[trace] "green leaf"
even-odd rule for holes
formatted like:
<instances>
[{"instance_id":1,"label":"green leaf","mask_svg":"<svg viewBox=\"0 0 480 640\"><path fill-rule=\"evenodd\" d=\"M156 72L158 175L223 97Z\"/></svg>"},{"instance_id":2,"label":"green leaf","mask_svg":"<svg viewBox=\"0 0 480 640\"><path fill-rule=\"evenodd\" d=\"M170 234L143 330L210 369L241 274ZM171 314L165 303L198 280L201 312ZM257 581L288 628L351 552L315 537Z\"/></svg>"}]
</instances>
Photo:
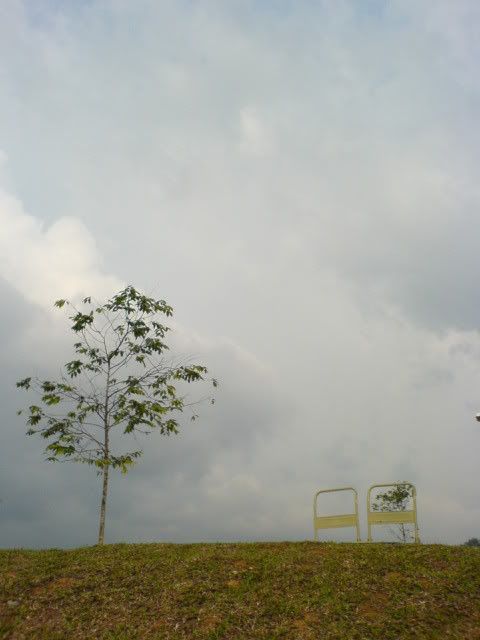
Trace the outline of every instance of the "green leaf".
<instances>
[{"instance_id":1,"label":"green leaf","mask_svg":"<svg viewBox=\"0 0 480 640\"><path fill-rule=\"evenodd\" d=\"M208 369L200 364L176 365L162 358L169 347L164 340L170 328L161 323L162 316L171 316L174 309L163 300L156 300L129 285L102 304L86 307L88 312L73 310L69 317L74 335L74 358L65 364L61 377L57 380L40 380L30 377L16 382L17 388L37 390L42 403L41 407L32 403L25 412L27 435L39 435L44 441L47 460L81 462L93 466L99 475L106 466L118 469L125 474L140 455L139 451L118 456L113 449L105 458L102 433L106 419L108 428L115 428L121 447L121 434L148 434L156 430L162 435L178 434L181 424L176 419L184 409L187 400L183 394L186 384L204 380ZM68 300L60 299L54 303L59 309L69 304ZM89 295L83 299L83 305L91 305L93 299ZM213 378L212 384L215 388L219 383ZM110 443L117 443L116 437Z\"/></svg>"},{"instance_id":2,"label":"green leaf","mask_svg":"<svg viewBox=\"0 0 480 640\"><path fill-rule=\"evenodd\" d=\"M71 319L73 320L72 329L75 333L83 330L87 326L92 324L94 320L93 311L88 314L84 314L80 312L74 315Z\"/></svg>"}]
</instances>

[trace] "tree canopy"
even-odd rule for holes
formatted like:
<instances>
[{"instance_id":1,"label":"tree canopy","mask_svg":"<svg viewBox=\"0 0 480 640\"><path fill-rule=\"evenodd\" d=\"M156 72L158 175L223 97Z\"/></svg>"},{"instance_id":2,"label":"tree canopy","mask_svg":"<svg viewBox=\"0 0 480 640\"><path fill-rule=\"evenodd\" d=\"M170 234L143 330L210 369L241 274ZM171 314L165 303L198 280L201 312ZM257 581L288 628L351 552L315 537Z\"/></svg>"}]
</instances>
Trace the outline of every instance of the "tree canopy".
<instances>
[{"instance_id":1,"label":"tree canopy","mask_svg":"<svg viewBox=\"0 0 480 640\"><path fill-rule=\"evenodd\" d=\"M142 449L125 450L125 439L118 436L142 434L147 435L155 431L163 435L176 434L180 427L180 418L185 409L199 403L188 401L184 388L191 383L207 380L207 368L203 365L186 360L179 362L167 357L168 347L166 337L170 329L162 320L172 316L174 310L165 301L146 296L130 285L102 304L95 303L90 296L83 299L80 309L71 302L63 299L55 301L56 308L70 308L71 329L77 337L74 346L75 357L65 364L60 378L56 380L27 377L17 382L17 388L35 391L41 400L27 408L27 435L37 434L47 441L45 449L49 461L73 461L93 465L103 476L104 483L102 499L99 541L103 543L105 508L108 485L108 470L117 468L124 472L142 455ZM218 382L213 378L208 381L216 388ZM190 417L193 421L197 416L192 412Z\"/></svg>"}]
</instances>

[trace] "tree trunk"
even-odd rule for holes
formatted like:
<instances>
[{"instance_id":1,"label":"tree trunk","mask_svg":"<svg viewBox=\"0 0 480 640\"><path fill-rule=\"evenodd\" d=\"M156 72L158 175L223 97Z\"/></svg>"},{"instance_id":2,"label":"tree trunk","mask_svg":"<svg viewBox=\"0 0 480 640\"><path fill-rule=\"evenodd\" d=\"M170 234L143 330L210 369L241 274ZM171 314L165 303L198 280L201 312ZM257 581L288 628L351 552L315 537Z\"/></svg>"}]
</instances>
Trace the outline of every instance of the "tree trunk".
<instances>
[{"instance_id":1,"label":"tree trunk","mask_svg":"<svg viewBox=\"0 0 480 640\"><path fill-rule=\"evenodd\" d=\"M106 504L108 488L108 484L109 466L105 465L103 468L103 486L100 513L99 531L98 538L98 544L103 546L104 542L105 524Z\"/></svg>"},{"instance_id":2,"label":"tree trunk","mask_svg":"<svg viewBox=\"0 0 480 640\"><path fill-rule=\"evenodd\" d=\"M104 455L102 500L101 500L98 544L103 546L104 542L106 506L108 488L109 464L108 462L109 456L109 405L110 371L110 360L108 360L108 366L106 384L103 421L104 421Z\"/></svg>"}]
</instances>

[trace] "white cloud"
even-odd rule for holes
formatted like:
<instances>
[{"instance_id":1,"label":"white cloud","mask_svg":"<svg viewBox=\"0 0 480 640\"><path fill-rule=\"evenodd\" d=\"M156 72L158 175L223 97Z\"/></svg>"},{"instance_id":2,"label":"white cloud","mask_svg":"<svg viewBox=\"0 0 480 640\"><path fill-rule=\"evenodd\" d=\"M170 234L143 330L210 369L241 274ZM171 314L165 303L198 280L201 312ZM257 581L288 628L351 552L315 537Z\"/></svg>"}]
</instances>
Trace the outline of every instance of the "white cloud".
<instances>
[{"instance_id":1,"label":"white cloud","mask_svg":"<svg viewBox=\"0 0 480 640\"><path fill-rule=\"evenodd\" d=\"M272 150L272 141L270 132L267 129L256 109L252 107L243 107L240 112L240 122L242 137L240 148L243 150L254 155L262 155L267 153Z\"/></svg>"},{"instance_id":2,"label":"white cloud","mask_svg":"<svg viewBox=\"0 0 480 640\"><path fill-rule=\"evenodd\" d=\"M84 224L78 219L66 217L59 219L49 226L44 225L41 221L25 212L21 201L0 189L0 276L24 296L27 301L46 306L51 306L54 300L63 297L74 299L90 294L102 298L114 292L120 285L119 280L102 272L99 253L93 238Z\"/></svg>"},{"instance_id":3,"label":"white cloud","mask_svg":"<svg viewBox=\"0 0 480 640\"><path fill-rule=\"evenodd\" d=\"M475 484L479 369L478 292L480 216L477 171L480 153L477 121L479 4L470 0L427 2L409 0L369 3L294 3L288 14L266 3L93 2L64 4L40 15L18 0L0 21L0 135L9 159L9 193L20 194L22 202L1 193L0 272L26 298L44 305L59 296L106 291L119 280L131 281L166 298L176 309L178 349L203 355L223 383L204 443L200 434L169 445L175 453L171 467L162 442L149 448L145 478L139 468L132 480L132 502L142 515L123 524L120 506L115 530L146 536L158 529L164 504L172 531L185 539L190 531L235 538L228 495L233 490L246 520L241 535L309 535L311 494L319 486L354 482L363 491L371 482L407 477L417 482L423 538L456 541L476 534ZM187 511L176 505L180 496L190 505ZM195 508L186 499L194 486ZM215 506L208 501L219 483Z\"/></svg>"}]
</instances>

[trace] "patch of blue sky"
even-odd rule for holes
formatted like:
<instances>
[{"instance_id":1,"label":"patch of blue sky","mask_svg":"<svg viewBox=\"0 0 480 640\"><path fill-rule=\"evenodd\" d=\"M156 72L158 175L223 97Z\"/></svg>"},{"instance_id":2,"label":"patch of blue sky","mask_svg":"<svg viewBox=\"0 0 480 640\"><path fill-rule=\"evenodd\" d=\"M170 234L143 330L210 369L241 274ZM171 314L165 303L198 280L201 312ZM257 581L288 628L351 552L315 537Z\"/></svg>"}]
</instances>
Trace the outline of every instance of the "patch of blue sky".
<instances>
[{"instance_id":1,"label":"patch of blue sky","mask_svg":"<svg viewBox=\"0 0 480 640\"><path fill-rule=\"evenodd\" d=\"M336 5L335 0L324 1L314 0L250 0L250 2L242 3L238 6L246 6L249 10L253 10L261 14L270 14L273 16L285 16L307 12L310 14L314 12L319 14L326 10L330 15L335 12ZM337 9L341 12L342 6L348 5L352 11L358 18L382 20L388 10L390 0L348 0L337 5Z\"/></svg>"},{"instance_id":2,"label":"patch of blue sky","mask_svg":"<svg viewBox=\"0 0 480 640\"><path fill-rule=\"evenodd\" d=\"M350 3L356 19L361 23L367 23L373 25L392 27L400 27L407 22L405 15L398 10L398 5L390 0L351 0Z\"/></svg>"},{"instance_id":3,"label":"patch of blue sky","mask_svg":"<svg viewBox=\"0 0 480 640\"><path fill-rule=\"evenodd\" d=\"M380 20L384 18L388 8L389 0L363 0L360 2L351 3L356 10L359 17L363 17L367 19Z\"/></svg>"},{"instance_id":4,"label":"patch of blue sky","mask_svg":"<svg viewBox=\"0 0 480 640\"><path fill-rule=\"evenodd\" d=\"M408 24L407 14L401 10L401 4L392 0L242 0L224 4L224 10L241 18L247 17L250 22L256 19L263 23L279 23L284 24L291 21L297 23L305 20L312 21L320 19L341 29L341 25L362 29L379 29L394 30L401 29ZM190 0L192 6L196 5L194 0Z\"/></svg>"},{"instance_id":5,"label":"patch of blue sky","mask_svg":"<svg viewBox=\"0 0 480 640\"><path fill-rule=\"evenodd\" d=\"M74 14L91 6L95 3L95 0L42 0L42 3L37 0L24 0L25 13L29 21L33 26L46 27L60 15L67 15Z\"/></svg>"}]
</instances>

